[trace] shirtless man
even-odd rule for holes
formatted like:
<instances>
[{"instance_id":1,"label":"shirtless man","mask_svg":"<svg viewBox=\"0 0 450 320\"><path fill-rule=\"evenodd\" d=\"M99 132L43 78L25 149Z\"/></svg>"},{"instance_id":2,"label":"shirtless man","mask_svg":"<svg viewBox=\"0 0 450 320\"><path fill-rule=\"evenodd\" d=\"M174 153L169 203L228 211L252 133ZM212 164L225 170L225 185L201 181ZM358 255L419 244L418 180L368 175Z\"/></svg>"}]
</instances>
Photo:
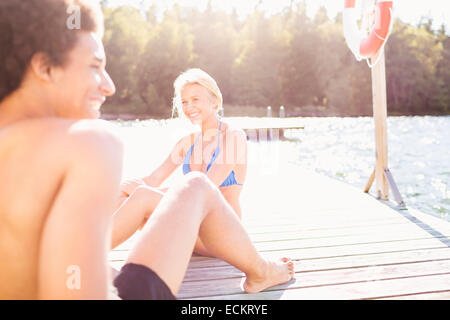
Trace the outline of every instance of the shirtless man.
<instances>
[{"instance_id":1,"label":"shirtless man","mask_svg":"<svg viewBox=\"0 0 450 320\"><path fill-rule=\"evenodd\" d=\"M113 216L114 202L118 198L122 166L122 145L105 122L97 120L102 102L115 91L114 85L105 70L105 55L101 40L103 22L99 6L90 0L1 0L0 5L0 147L0 256L0 299L106 299L108 295L108 276L107 253L111 246L112 226L134 231L141 225L144 218L150 216L125 265L114 282L122 299L173 299L178 292L198 235L211 244L208 248L216 256L234 265L247 275L242 287L248 292L258 292L268 287L288 281L293 278L293 262L286 258L272 261L266 260L257 252L235 214L220 192L203 173L188 173L181 183L170 189L164 196L156 190L149 193L148 202L126 201ZM71 30L66 25L70 4L78 5L81 21L79 29ZM70 282L73 271L78 275L80 283L74 287ZM145 212L137 208L145 204ZM120 220L127 215L133 219Z\"/></svg>"},{"instance_id":2,"label":"shirtless man","mask_svg":"<svg viewBox=\"0 0 450 320\"><path fill-rule=\"evenodd\" d=\"M116 89L105 71L105 56L101 41L102 25L100 8L77 1L34 0L25 1L1 0L0 8L0 182L0 299L105 299L108 292L108 275L107 254L110 244L112 202L118 196L122 164L122 146L105 122L98 120L99 108L105 98L113 94ZM79 30L70 30L66 27L68 3L79 4L81 22ZM80 286L76 290L67 283L73 271L80 271Z\"/></svg>"}]
</instances>

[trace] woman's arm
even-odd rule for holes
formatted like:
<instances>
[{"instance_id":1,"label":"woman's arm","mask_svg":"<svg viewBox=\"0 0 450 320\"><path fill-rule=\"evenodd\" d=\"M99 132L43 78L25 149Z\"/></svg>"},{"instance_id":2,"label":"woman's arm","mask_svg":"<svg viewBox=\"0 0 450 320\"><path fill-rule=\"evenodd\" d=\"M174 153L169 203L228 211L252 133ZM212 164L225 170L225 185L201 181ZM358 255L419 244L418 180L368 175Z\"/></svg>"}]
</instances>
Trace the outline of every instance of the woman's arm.
<instances>
[{"instance_id":1,"label":"woman's arm","mask_svg":"<svg viewBox=\"0 0 450 320\"><path fill-rule=\"evenodd\" d=\"M160 186L175 170L182 162L183 158L186 148L187 143L190 141L190 136L187 136L178 141L166 159L151 173L147 176L141 179L129 179L121 183L121 195L123 198L123 200L119 202L119 206L129 195L131 195L137 187L141 185L145 185L150 186L156 188Z\"/></svg>"},{"instance_id":2,"label":"woman's arm","mask_svg":"<svg viewBox=\"0 0 450 320\"><path fill-rule=\"evenodd\" d=\"M147 176L142 179L145 184L152 187L159 187L175 170L178 166L182 164L185 153L189 146L189 143L192 139L192 134L184 137L177 142L172 150L168 156L151 174Z\"/></svg>"},{"instance_id":3,"label":"woman's arm","mask_svg":"<svg viewBox=\"0 0 450 320\"><path fill-rule=\"evenodd\" d=\"M159 187L175 170L180 164L174 161L175 160L173 154L177 155L177 147L175 147L166 159L152 172L147 176L141 179L145 184L152 187Z\"/></svg>"}]
</instances>

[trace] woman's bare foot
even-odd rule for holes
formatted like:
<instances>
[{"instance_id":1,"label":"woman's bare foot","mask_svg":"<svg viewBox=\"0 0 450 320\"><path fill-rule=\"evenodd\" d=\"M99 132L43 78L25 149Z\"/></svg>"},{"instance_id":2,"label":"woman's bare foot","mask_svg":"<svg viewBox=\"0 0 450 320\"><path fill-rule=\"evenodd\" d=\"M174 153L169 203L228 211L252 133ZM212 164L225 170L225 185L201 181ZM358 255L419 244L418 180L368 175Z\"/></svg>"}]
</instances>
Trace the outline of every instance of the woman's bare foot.
<instances>
[{"instance_id":1,"label":"woman's bare foot","mask_svg":"<svg viewBox=\"0 0 450 320\"><path fill-rule=\"evenodd\" d=\"M249 293L256 293L273 286L287 282L294 278L294 263L288 258L283 258L273 261L265 261L264 270L259 276L253 276L251 277L247 275L247 277L242 285L243 290Z\"/></svg>"}]
</instances>

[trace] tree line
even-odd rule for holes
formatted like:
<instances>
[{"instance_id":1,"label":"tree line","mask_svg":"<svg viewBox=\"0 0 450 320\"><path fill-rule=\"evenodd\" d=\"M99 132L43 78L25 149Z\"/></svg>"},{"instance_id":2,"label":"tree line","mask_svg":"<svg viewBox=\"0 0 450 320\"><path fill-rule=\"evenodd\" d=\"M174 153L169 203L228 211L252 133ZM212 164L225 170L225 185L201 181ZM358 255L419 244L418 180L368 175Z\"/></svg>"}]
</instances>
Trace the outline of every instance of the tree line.
<instances>
[{"instance_id":1,"label":"tree line","mask_svg":"<svg viewBox=\"0 0 450 320\"><path fill-rule=\"evenodd\" d=\"M370 69L364 61L357 62L345 43L342 26L342 13L330 20L325 8L321 8L312 19L306 15L306 4L302 1L292 1L290 6L278 14L269 15L260 7L241 20L235 10L231 13L215 10L210 5L203 11L194 8L183 9L176 5L159 17L155 6L151 6L145 11L123 6L115 8L104 7L105 25L104 43L107 54L107 69L116 84L116 94L107 101L103 110L107 113L122 113L165 118L170 117L173 92L173 82L180 73L191 67L202 68L216 79L223 95L226 110L227 105L242 106L252 106L260 108L283 105L288 115L304 115L306 110L321 110L321 114L351 116L372 114L372 98ZM438 30L432 30L432 20L426 17L417 25L411 25L396 19L388 42L385 47L388 109L388 114L450 114L450 40L444 25Z\"/></svg>"}]
</instances>

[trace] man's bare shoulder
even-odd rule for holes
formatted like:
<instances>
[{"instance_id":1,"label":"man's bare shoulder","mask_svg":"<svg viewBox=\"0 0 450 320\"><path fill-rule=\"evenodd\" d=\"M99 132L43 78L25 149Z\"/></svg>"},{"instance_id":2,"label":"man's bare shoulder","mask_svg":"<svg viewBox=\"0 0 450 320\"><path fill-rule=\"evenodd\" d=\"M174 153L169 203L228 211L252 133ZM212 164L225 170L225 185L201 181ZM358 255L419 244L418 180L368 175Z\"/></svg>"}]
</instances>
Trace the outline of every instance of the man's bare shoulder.
<instances>
[{"instance_id":1,"label":"man's bare shoulder","mask_svg":"<svg viewBox=\"0 0 450 320\"><path fill-rule=\"evenodd\" d=\"M3 136L2 143L12 147L20 145L22 148L39 149L41 154L51 153L53 155L73 157L77 157L88 151L95 153L102 152L112 152L116 149L122 151L122 144L116 132L116 128L111 124L102 120L75 120L52 118L47 118L43 119L35 119L25 120L14 124L0 130L0 136Z\"/></svg>"},{"instance_id":2,"label":"man's bare shoulder","mask_svg":"<svg viewBox=\"0 0 450 320\"><path fill-rule=\"evenodd\" d=\"M20 177L34 177L33 181L26 186L30 189L34 188L34 183L55 183L73 169L78 168L87 172L98 170L111 170L116 167L120 167L123 153L123 146L114 129L108 122L97 120L82 120L78 121L62 119L40 119L38 120L27 120L0 129L0 162L2 166L0 170L0 178L9 177L10 183L18 190L25 187L20 184Z\"/></svg>"},{"instance_id":3,"label":"man's bare shoulder","mask_svg":"<svg viewBox=\"0 0 450 320\"><path fill-rule=\"evenodd\" d=\"M84 120L80 121L57 119L24 120L0 129L0 182L0 218L8 220L10 224L29 231L34 223L38 227L46 214L50 204L61 183L69 173L82 172L86 180L97 172L113 173L121 170L122 156L122 145L110 125L103 121ZM24 222L17 219L17 211L28 218Z\"/></svg>"}]
</instances>

